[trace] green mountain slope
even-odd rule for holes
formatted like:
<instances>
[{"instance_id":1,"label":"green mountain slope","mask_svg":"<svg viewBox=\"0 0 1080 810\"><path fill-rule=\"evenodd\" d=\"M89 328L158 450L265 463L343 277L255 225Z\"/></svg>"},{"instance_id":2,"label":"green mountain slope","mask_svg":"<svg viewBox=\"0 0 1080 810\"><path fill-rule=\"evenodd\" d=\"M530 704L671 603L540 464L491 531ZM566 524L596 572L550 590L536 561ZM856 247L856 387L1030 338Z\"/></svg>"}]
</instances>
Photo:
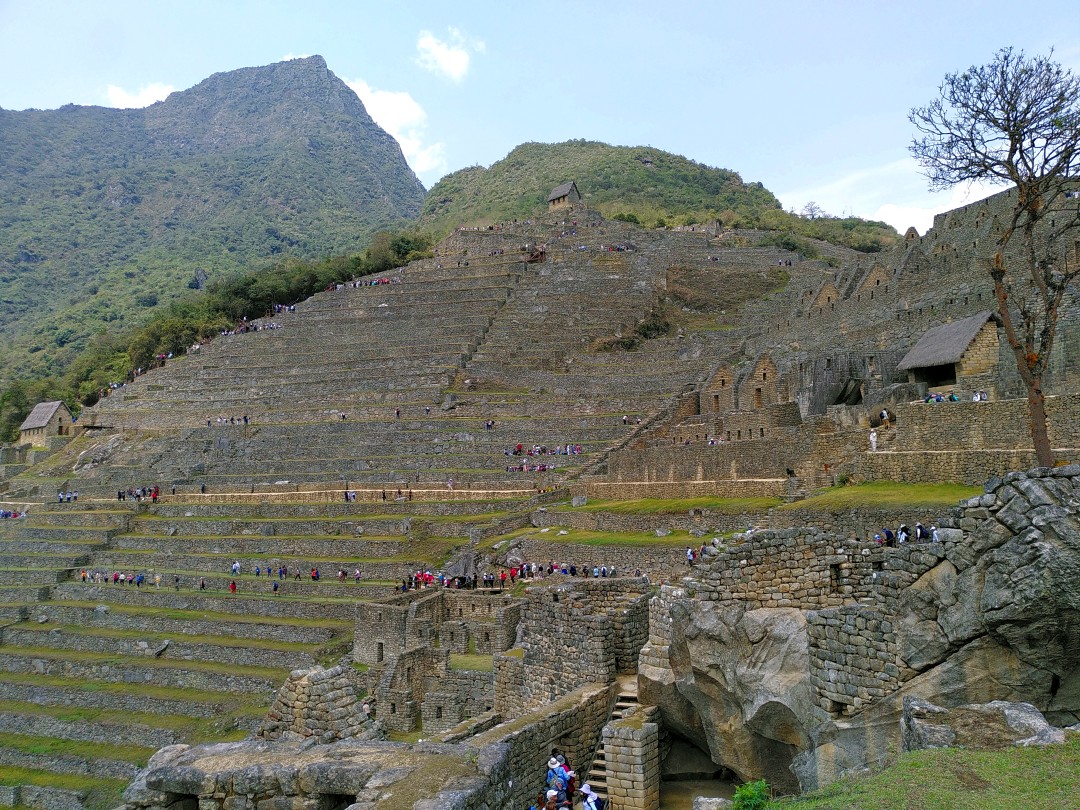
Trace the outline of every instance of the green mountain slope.
<instances>
[{"instance_id":1,"label":"green mountain slope","mask_svg":"<svg viewBox=\"0 0 1080 810\"><path fill-rule=\"evenodd\" d=\"M425 193L393 138L374 123L355 94L328 69L321 56L215 75L146 109L120 110L70 105L53 111L0 111L0 382L11 377L54 372L62 368L93 333L131 321L157 305L237 269L268 264L285 256L312 257L357 252L375 231L416 217Z\"/></svg>"},{"instance_id":2,"label":"green mountain slope","mask_svg":"<svg viewBox=\"0 0 1080 810\"><path fill-rule=\"evenodd\" d=\"M683 157L649 147L614 146L597 142L578 140L555 144L525 143L488 168L472 167L445 176L430 190L421 215L422 224L442 228L529 216L544 207L550 189L568 180L574 180L588 205L608 216L630 212L649 224L661 216L673 221L687 216L698 221L729 211L753 218L768 210L780 210L779 200L759 183L745 183L736 172L705 166Z\"/></svg>"}]
</instances>

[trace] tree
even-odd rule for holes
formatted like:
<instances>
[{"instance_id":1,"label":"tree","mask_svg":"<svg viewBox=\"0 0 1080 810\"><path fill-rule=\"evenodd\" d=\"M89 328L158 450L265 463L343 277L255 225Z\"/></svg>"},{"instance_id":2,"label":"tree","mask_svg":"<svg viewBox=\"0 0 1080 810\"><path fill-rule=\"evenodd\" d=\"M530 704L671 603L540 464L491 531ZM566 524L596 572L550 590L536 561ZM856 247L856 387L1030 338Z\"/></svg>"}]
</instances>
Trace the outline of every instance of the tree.
<instances>
[{"instance_id":1,"label":"tree","mask_svg":"<svg viewBox=\"0 0 1080 810\"><path fill-rule=\"evenodd\" d=\"M802 211L802 216L808 219L813 220L826 215L825 211L814 201L807 202Z\"/></svg>"},{"instance_id":2,"label":"tree","mask_svg":"<svg viewBox=\"0 0 1080 810\"><path fill-rule=\"evenodd\" d=\"M1080 248L1073 244L1071 257L1064 235L1080 223L1080 207L1071 203L1068 191L1080 173L1080 79L1048 56L1030 57L1006 47L997 53L992 63L945 76L939 98L926 107L912 109L908 118L922 136L914 137L910 150L925 170L932 189L944 189L966 181L980 180L1014 186L1010 213L998 239L995 256L985 261L994 285L1001 325L1027 392L1031 434L1039 466L1054 464L1047 428L1043 383L1055 340L1060 305L1067 290L1080 272Z\"/></svg>"}]
</instances>

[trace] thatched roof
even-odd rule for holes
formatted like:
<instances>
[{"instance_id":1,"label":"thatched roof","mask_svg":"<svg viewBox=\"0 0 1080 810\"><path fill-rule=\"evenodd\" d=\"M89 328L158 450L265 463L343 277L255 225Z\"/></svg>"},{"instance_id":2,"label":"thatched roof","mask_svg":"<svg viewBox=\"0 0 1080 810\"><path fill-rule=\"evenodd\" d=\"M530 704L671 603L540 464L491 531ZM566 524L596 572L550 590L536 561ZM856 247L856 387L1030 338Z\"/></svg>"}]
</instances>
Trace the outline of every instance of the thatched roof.
<instances>
[{"instance_id":1,"label":"thatched roof","mask_svg":"<svg viewBox=\"0 0 1080 810\"><path fill-rule=\"evenodd\" d=\"M50 424L56 413L61 408L67 409L62 401L53 401L40 403L35 406L20 427L20 430L25 430L45 427Z\"/></svg>"},{"instance_id":2,"label":"thatched roof","mask_svg":"<svg viewBox=\"0 0 1080 810\"><path fill-rule=\"evenodd\" d=\"M925 332L897 366L897 370L904 371L910 369L946 365L958 362L976 335L993 314L989 311L984 311L975 315L956 321L935 327Z\"/></svg>"},{"instance_id":3,"label":"thatched roof","mask_svg":"<svg viewBox=\"0 0 1080 810\"><path fill-rule=\"evenodd\" d=\"M575 181L569 181L558 186L550 193L547 199L549 203L558 199L568 196L573 189L577 193Z\"/></svg>"}]
</instances>

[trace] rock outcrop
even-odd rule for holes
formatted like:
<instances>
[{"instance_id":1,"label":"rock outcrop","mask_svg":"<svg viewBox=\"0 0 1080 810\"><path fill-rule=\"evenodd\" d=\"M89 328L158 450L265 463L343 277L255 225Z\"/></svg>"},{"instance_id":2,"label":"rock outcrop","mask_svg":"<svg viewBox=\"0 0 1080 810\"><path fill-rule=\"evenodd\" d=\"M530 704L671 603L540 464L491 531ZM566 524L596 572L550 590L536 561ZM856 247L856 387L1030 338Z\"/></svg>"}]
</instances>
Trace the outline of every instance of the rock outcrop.
<instances>
[{"instance_id":1,"label":"rock outcrop","mask_svg":"<svg viewBox=\"0 0 1080 810\"><path fill-rule=\"evenodd\" d=\"M1032 704L995 701L985 704L968 704L950 710L910 696L905 698L901 726L901 749L906 751L957 746L985 750L992 750L1019 746L1062 744L1065 740L1065 731L1050 725Z\"/></svg>"},{"instance_id":2,"label":"rock outcrop","mask_svg":"<svg viewBox=\"0 0 1080 810\"><path fill-rule=\"evenodd\" d=\"M905 698L918 698L951 708L986 701L1028 702L1054 725L1067 726L1080 720L1080 496L1080 466L1008 474L939 523L941 541L885 549L810 530L760 533L698 568L682 589L667 588L653 601L651 640L642 652L640 674L643 701L656 701L669 728L701 745L717 763L745 778L765 778L781 789L814 789L847 773L880 767L900 749L900 721Z\"/></svg>"}]
</instances>

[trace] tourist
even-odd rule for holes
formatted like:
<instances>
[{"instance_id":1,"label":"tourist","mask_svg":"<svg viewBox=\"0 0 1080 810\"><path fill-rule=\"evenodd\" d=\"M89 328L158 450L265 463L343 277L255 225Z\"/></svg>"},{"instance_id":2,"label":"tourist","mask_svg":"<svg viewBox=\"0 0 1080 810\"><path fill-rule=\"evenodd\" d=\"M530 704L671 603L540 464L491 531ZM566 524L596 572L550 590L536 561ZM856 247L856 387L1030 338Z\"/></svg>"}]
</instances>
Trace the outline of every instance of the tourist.
<instances>
[{"instance_id":1,"label":"tourist","mask_svg":"<svg viewBox=\"0 0 1080 810\"><path fill-rule=\"evenodd\" d=\"M230 594L235 595L237 591L236 580L231 580L229 587Z\"/></svg>"},{"instance_id":2,"label":"tourist","mask_svg":"<svg viewBox=\"0 0 1080 810\"><path fill-rule=\"evenodd\" d=\"M876 452L877 450L878 435L876 429L871 429L869 435L869 439L871 452Z\"/></svg>"},{"instance_id":3,"label":"tourist","mask_svg":"<svg viewBox=\"0 0 1080 810\"><path fill-rule=\"evenodd\" d=\"M579 792L582 794L582 810L602 810L603 806L603 801L592 789L590 783L584 783L581 787Z\"/></svg>"}]
</instances>

